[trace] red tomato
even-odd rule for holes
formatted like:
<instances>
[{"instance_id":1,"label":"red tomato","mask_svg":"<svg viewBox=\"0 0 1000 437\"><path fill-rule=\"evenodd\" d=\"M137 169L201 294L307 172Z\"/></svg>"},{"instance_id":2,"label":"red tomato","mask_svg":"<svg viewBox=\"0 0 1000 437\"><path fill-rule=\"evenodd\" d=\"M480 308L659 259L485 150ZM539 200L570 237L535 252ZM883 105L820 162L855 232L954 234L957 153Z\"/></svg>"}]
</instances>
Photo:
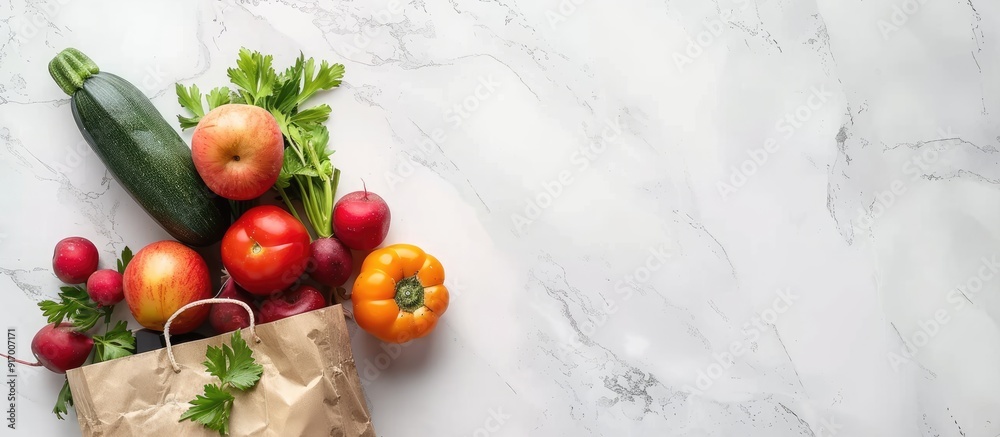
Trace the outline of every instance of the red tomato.
<instances>
[{"instance_id":1,"label":"red tomato","mask_svg":"<svg viewBox=\"0 0 1000 437\"><path fill-rule=\"evenodd\" d=\"M248 292L257 295L270 295L281 291L293 284L305 271L310 255L310 238L304 225L287 212L279 207L267 205L253 208L242 215L228 230L222 240L221 251L223 265L236 283Z\"/></svg>"}]
</instances>

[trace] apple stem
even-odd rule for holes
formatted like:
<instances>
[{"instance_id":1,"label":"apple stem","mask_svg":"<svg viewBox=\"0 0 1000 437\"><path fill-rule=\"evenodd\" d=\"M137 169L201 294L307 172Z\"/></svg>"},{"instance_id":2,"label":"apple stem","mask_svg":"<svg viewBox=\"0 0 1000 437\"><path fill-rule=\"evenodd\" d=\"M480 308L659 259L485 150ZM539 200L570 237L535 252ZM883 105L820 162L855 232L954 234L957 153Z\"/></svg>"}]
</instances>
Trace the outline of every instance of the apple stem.
<instances>
[{"instance_id":1,"label":"apple stem","mask_svg":"<svg viewBox=\"0 0 1000 437\"><path fill-rule=\"evenodd\" d=\"M365 194L364 196L365 200L368 200L368 193L364 179L362 177L363 189Z\"/></svg>"},{"instance_id":2,"label":"apple stem","mask_svg":"<svg viewBox=\"0 0 1000 437\"><path fill-rule=\"evenodd\" d=\"M0 354L0 357L6 358L8 361L12 361L20 364L35 367L41 367L42 365L41 363L37 362L34 363L28 362L14 358L10 356L2 354Z\"/></svg>"}]
</instances>

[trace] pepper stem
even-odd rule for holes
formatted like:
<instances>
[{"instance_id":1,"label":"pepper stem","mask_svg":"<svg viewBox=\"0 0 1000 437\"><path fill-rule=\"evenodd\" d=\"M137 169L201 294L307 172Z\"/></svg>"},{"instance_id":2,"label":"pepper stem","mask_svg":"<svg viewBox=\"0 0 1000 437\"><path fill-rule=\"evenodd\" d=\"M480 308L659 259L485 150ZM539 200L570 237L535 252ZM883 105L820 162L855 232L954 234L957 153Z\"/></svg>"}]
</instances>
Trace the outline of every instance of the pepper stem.
<instances>
[{"instance_id":1,"label":"pepper stem","mask_svg":"<svg viewBox=\"0 0 1000 437\"><path fill-rule=\"evenodd\" d=\"M396 286L395 301L401 310L412 313L424 306L424 288L416 276L412 276L403 279L398 282Z\"/></svg>"},{"instance_id":2,"label":"pepper stem","mask_svg":"<svg viewBox=\"0 0 1000 437\"><path fill-rule=\"evenodd\" d=\"M93 75L99 73L99 68L90 58L75 48L67 48L62 51L53 58L48 65L48 69L51 76L60 88L67 94L71 96L83 86L84 81Z\"/></svg>"}]
</instances>

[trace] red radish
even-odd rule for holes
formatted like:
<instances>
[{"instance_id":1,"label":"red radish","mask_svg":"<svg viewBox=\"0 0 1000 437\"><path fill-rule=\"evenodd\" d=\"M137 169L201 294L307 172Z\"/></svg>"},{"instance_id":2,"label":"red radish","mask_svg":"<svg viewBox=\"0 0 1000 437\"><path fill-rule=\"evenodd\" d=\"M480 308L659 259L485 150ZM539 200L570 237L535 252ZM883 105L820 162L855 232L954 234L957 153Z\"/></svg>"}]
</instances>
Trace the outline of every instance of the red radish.
<instances>
[{"instance_id":1,"label":"red radish","mask_svg":"<svg viewBox=\"0 0 1000 437\"><path fill-rule=\"evenodd\" d=\"M349 248L357 250L370 250L380 245L384 240L388 232L390 223L390 211L385 201L379 195L365 190L345 194L336 204L333 211L333 225L335 236Z\"/></svg>"},{"instance_id":2,"label":"red radish","mask_svg":"<svg viewBox=\"0 0 1000 437\"><path fill-rule=\"evenodd\" d=\"M244 308L236 304L212 304L209 315L209 321L214 330L219 334L231 332L240 329L246 328L250 326L250 320L249 316ZM221 298L237 299L246 303L254 310L254 317L259 322L261 318L259 313L256 309L252 297L245 291L240 288L233 279L228 279L223 287L221 293L216 297Z\"/></svg>"},{"instance_id":3,"label":"red radish","mask_svg":"<svg viewBox=\"0 0 1000 437\"><path fill-rule=\"evenodd\" d=\"M335 287L343 285L350 276L353 270L353 258L350 250L335 237L317 239L311 243L310 276L315 280L325 285Z\"/></svg>"},{"instance_id":4,"label":"red radish","mask_svg":"<svg viewBox=\"0 0 1000 437\"><path fill-rule=\"evenodd\" d=\"M118 271L109 269L95 271L87 281L87 291L92 300L102 306L112 306L120 302L124 299L123 277Z\"/></svg>"},{"instance_id":5,"label":"red radish","mask_svg":"<svg viewBox=\"0 0 1000 437\"><path fill-rule=\"evenodd\" d=\"M84 364L94 346L93 340L86 335L73 330L73 325L66 323L62 323L57 326L53 324L45 325L34 337L31 343L31 351L43 366L56 373L64 373L68 370L79 367Z\"/></svg>"},{"instance_id":6,"label":"red radish","mask_svg":"<svg viewBox=\"0 0 1000 437\"><path fill-rule=\"evenodd\" d=\"M97 270L99 258L98 250L92 242L82 237L70 237L59 241L55 247L52 263L55 275L62 281L68 284L80 284L86 282L90 276Z\"/></svg>"},{"instance_id":7,"label":"red radish","mask_svg":"<svg viewBox=\"0 0 1000 437\"><path fill-rule=\"evenodd\" d=\"M310 311L322 308L326 306L326 300L320 291L311 286L301 286L293 291L288 291L271 297L261 303L260 313L261 313L261 323L266 323L271 322Z\"/></svg>"}]
</instances>

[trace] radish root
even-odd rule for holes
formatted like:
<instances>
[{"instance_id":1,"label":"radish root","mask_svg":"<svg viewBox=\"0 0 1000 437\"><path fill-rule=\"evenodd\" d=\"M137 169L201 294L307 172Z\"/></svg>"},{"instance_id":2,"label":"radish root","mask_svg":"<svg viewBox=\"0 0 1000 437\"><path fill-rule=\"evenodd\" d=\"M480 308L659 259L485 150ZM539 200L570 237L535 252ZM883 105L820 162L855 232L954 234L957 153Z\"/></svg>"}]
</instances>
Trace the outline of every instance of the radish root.
<instances>
[{"instance_id":1,"label":"radish root","mask_svg":"<svg viewBox=\"0 0 1000 437\"><path fill-rule=\"evenodd\" d=\"M20 364L29 366L34 367L41 367L42 365L41 363L37 362L33 363L14 358L10 356L2 354L0 354L0 357L2 357L8 360L8 361L12 361Z\"/></svg>"}]
</instances>

